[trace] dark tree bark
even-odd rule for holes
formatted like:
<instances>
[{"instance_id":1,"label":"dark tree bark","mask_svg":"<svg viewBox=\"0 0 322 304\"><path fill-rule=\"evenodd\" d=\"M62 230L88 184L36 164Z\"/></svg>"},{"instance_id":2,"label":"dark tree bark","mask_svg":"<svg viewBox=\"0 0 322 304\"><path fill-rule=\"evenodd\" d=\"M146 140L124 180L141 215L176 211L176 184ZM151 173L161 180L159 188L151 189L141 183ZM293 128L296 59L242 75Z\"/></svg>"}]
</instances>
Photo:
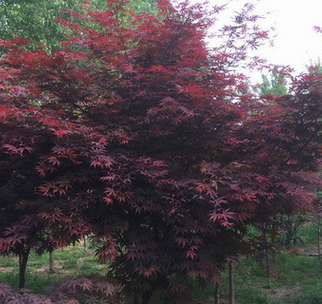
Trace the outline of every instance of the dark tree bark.
<instances>
[{"instance_id":1,"label":"dark tree bark","mask_svg":"<svg viewBox=\"0 0 322 304\"><path fill-rule=\"evenodd\" d=\"M232 262L229 262L229 304L233 304L235 303L234 298L234 284L233 267Z\"/></svg>"},{"instance_id":2,"label":"dark tree bark","mask_svg":"<svg viewBox=\"0 0 322 304\"><path fill-rule=\"evenodd\" d=\"M25 284L25 276L26 268L29 256L30 250L31 249L25 249L27 250L22 250L19 254L19 289L24 288Z\"/></svg>"},{"instance_id":3,"label":"dark tree bark","mask_svg":"<svg viewBox=\"0 0 322 304\"><path fill-rule=\"evenodd\" d=\"M269 253L268 246L266 246L265 251L265 255L266 267L266 271L267 277L270 281L270 272L271 274L270 264Z\"/></svg>"},{"instance_id":4,"label":"dark tree bark","mask_svg":"<svg viewBox=\"0 0 322 304\"><path fill-rule=\"evenodd\" d=\"M49 273L51 274L55 272L54 267L54 261L53 250L49 251Z\"/></svg>"},{"instance_id":5,"label":"dark tree bark","mask_svg":"<svg viewBox=\"0 0 322 304\"><path fill-rule=\"evenodd\" d=\"M142 294L142 304L149 304L152 294L151 292L146 292Z\"/></svg>"}]
</instances>

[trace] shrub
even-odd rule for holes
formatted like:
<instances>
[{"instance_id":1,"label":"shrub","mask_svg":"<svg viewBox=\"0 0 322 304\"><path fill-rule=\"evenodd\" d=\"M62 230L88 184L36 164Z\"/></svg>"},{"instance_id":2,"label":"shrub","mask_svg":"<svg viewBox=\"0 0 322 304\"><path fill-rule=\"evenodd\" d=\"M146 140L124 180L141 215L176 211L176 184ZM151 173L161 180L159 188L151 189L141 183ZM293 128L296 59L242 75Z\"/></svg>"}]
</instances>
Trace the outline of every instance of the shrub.
<instances>
[{"instance_id":1,"label":"shrub","mask_svg":"<svg viewBox=\"0 0 322 304\"><path fill-rule=\"evenodd\" d=\"M46 288L48 295L33 294L30 290L24 289L17 291L4 284L0 284L0 303L7 304L78 304L82 303L89 304L120 304L125 303L122 294L122 288L111 283L104 279L105 278L91 276L93 277L85 277L74 279L66 279L58 284L52 285Z\"/></svg>"}]
</instances>

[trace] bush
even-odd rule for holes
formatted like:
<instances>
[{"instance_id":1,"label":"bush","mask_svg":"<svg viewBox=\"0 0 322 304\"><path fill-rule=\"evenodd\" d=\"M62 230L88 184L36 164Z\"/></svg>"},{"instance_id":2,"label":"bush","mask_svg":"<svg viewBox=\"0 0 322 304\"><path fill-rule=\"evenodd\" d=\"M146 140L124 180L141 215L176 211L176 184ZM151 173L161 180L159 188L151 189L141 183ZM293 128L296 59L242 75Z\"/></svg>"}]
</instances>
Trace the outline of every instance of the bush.
<instances>
[{"instance_id":1,"label":"bush","mask_svg":"<svg viewBox=\"0 0 322 304\"><path fill-rule=\"evenodd\" d=\"M111 283L104 279L105 278L91 276L93 277L85 277L74 279L66 279L60 283L50 286L46 288L48 295L33 294L30 290L24 289L17 291L4 284L0 284L0 303L5 304L17 303L18 304L78 304L82 303L101 304L121 304L125 302L121 292L122 288Z\"/></svg>"}]
</instances>

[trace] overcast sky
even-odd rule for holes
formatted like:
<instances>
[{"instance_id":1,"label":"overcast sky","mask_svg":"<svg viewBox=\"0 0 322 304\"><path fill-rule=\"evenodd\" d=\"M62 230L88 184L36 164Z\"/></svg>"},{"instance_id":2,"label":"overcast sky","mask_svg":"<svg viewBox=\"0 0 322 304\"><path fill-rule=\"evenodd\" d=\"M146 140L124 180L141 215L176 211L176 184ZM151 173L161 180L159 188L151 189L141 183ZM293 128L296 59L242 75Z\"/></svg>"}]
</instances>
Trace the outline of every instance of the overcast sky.
<instances>
[{"instance_id":1,"label":"overcast sky","mask_svg":"<svg viewBox=\"0 0 322 304\"><path fill-rule=\"evenodd\" d=\"M260 10L269 10L273 12L268 16L267 21L275 25L276 31L275 48L265 48L263 51L264 55L271 61L278 64L288 64L295 68L298 72L305 70L305 65L309 64L310 60L317 62L318 58L322 57L322 34L315 33L313 26L322 26L322 0L263 0L258 2Z\"/></svg>"},{"instance_id":2,"label":"overcast sky","mask_svg":"<svg viewBox=\"0 0 322 304\"><path fill-rule=\"evenodd\" d=\"M318 58L322 57L322 34L318 34L313 30L313 26L322 26L322 0L251 0L247 1L243 0L230 0L231 11L233 12L237 6L247 2L256 4L258 13L263 14L266 12L271 12L266 18L266 22L267 26L275 26L277 36L274 40L275 47L264 47L259 50L259 55L268 59L271 63L276 64L290 65L291 67L295 68L297 73L305 71L305 66L309 64L310 60L317 62ZM213 5L229 2L224 0L209 0ZM190 0L191 3L204 2L200 0Z\"/></svg>"}]
</instances>

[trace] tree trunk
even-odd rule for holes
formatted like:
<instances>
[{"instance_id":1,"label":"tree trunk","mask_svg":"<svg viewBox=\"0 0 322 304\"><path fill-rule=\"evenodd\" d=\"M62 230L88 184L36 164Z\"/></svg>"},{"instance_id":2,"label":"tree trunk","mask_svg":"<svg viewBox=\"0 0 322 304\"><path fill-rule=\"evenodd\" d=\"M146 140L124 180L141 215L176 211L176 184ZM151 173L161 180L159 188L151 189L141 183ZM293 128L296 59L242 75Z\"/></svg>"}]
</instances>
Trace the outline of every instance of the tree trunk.
<instances>
[{"instance_id":1,"label":"tree trunk","mask_svg":"<svg viewBox=\"0 0 322 304\"><path fill-rule=\"evenodd\" d=\"M30 249L25 249L27 250L22 250L19 254L19 289L24 288L25 284L25 275L27 263L29 257Z\"/></svg>"},{"instance_id":2,"label":"tree trunk","mask_svg":"<svg viewBox=\"0 0 322 304\"><path fill-rule=\"evenodd\" d=\"M269 281L270 279L270 275L271 274L270 263L269 254L268 245L266 241L265 255L266 269L266 274Z\"/></svg>"},{"instance_id":3,"label":"tree trunk","mask_svg":"<svg viewBox=\"0 0 322 304\"><path fill-rule=\"evenodd\" d=\"M142 304L149 304L150 299L152 295L152 293L150 292L144 292L146 293L142 294Z\"/></svg>"},{"instance_id":4,"label":"tree trunk","mask_svg":"<svg viewBox=\"0 0 322 304\"><path fill-rule=\"evenodd\" d=\"M220 289L220 285L217 283L216 282L215 289L215 304L220 304L220 291L219 293Z\"/></svg>"},{"instance_id":5,"label":"tree trunk","mask_svg":"<svg viewBox=\"0 0 322 304\"><path fill-rule=\"evenodd\" d=\"M263 224L264 242L264 247L265 245L264 252L265 258L266 270L266 274L269 281L270 279L271 269L270 265L269 252L269 248L267 236L266 223Z\"/></svg>"},{"instance_id":6,"label":"tree trunk","mask_svg":"<svg viewBox=\"0 0 322 304\"><path fill-rule=\"evenodd\" d=\"M54 261L53 250L50 250L49 253L49 273L52 274L55 272L54 267Z\"/></svg>"},{"instance_id":7,"label":"tree trunk","mask_svg":"<svg viewBox=\"0 0 322 304\"><path fill-rule=\"evenodd\" d=\"M318 255L320 266L321 270L322 268L322 259L321 254L320 237L320 217L318 214L317 225L317 245Z\"/></svg>"},{"instance_id":8,"label":"tree trunk","mask_svg":"<svg viewBox=\"0 0 322 304\"><path fill-rule=\"evenodd\" d=\"M234 298L234 282L233 271L233 267L232 262L229 262L229 293L229 304L233 304L235 303Z\"/></svg>"},{"instance_id":9,"label":"tree trunk","mask_svg":"<svg viewBox=\"0 0 322 304\"><path fill-rule=\"evenodd\" d=\"M84 236L84 250L87 251L88 249L88 240L87 236Z\"/></svg>"},{"instance_id":10,"label":"tree trunk","mask_svg":"<svg viewBox=\"0 0 322 304\"><path fill-rule=\"evenodd\" d=\"M140 304L138 302L138 298L136 297L134 297L133 304Z\"/></svg>"}]
</instances>

